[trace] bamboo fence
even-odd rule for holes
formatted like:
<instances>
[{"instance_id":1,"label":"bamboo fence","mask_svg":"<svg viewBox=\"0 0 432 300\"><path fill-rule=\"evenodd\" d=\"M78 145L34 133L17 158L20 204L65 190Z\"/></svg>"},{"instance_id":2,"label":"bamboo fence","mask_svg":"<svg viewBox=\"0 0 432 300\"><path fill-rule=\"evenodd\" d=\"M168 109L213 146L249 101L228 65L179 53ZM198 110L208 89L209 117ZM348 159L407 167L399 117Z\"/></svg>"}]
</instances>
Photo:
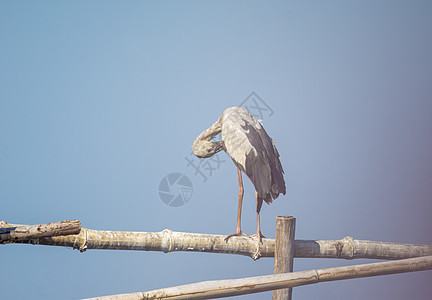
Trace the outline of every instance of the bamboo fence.
<instances>
[{"instance_id":1,"label":"bamboo fence","mask_svg":"<svg viewBox=\"0 0 432 300\"><path fill-rule=\"evenodd\" d=\"M275 274L255 277L202 282L174 287L144 292L99 297L91 299L109 300L120 299L204 299L225 297L274 290L273 299L291 300L292 287L322 282L417 271L432 269L432 246L358 240L351 237L346 237L340 240L294 240L295 230L295 217L277 217L277 225L276 240L263 238L261 243L258 239L239 236L225 241L225 236L208 234L176 232L166 229L159 232L136 232L95 230L82 228L80 222L76 220L34 225L9 224L0 220L0 244L8 244L12 243L72 247L82 252L91 249L131 250L172 252L177 251L206 252L245 255L257 259L261 257L275 257ZM296 272L292 273L293 257L311 258L372 259L397 260L396 261Z\"/></svg>"}]
</instances>

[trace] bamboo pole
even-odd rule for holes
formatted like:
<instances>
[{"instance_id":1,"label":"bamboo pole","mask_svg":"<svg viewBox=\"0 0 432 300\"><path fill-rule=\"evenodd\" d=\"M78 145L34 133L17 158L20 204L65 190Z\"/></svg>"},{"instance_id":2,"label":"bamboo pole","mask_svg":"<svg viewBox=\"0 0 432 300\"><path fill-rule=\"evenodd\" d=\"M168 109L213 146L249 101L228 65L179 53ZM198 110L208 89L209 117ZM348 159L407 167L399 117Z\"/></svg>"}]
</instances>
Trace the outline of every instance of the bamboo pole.
<instances>
[{"instance_id":1,"label":"bamboo pole","mask_svg":"<svg viewBox=\"0 0 432 300\"><path fill-rule=\"evenodd\" d=\"M295 229L296 219L291 216L278 216L276 219L276 232L275 247L274 274L286 273L293 272L294 254L295 233ZM292 288L286 288L284 289L273 290L273 300L292 300Z\"/></svg>"},{"instance_id":2,"label":"bamboo pole","mask_svg":"<svg viewBox=\"0 0 432 300\"><path fill-rule=\"evenodd\" d=\"M197 283L144 292L106 296L92 298L87 300L115 300L173 299L208 299L242 295L311 284L323 282L359 278L410 272L432 269L432 256L399 260L397 261L374 263L315 270L297 272L244 278L201 282Z\"/></svg>"},{"instance_id":3,"label":"bamboo pole","mask_svg":"<svg viewBox=\"0 0 432 300\"><path fill-rule=\"evenodd\" d=\"M27 225L10 227L6 227L7 223L2 225L6 226L0 229L0 243L2 242L19 241L35 239L53 236L58 236L74 234L78 234L81 229L81 223L77 220L71 220L69 221L64 221L44 224L34 225Z\"/></svg>"},{"instance_id":4,"label":"bamboo pole","mask_svg":"<svg viewBox=\"0 0 432 300\"><path fill-rule=\"evenodd\" d=\"M148 251L161 251L166 253L176 251L209 252L216 253L235 254L253 257L256 253L258 244L254 238L240 237L232 237L226 242L223 235L175 232L168 229L158 232L131 232L94 230L82 228L80 233L75 235L59 236L25 240L9 241L5 243L16 243L71 247L83 252L89 249L133 250ZM395 243L356 240L351 237L346 237L340 240L296 240L294 254L295 258L327 258L358 259L358 258L391 260L432 255L432 245L399 244ZM262 257L274 257L275 240L263 238L259 249ZM15 227L22 225L11 224L1 221L0 228Z\"/></svg>"}]
</instances>

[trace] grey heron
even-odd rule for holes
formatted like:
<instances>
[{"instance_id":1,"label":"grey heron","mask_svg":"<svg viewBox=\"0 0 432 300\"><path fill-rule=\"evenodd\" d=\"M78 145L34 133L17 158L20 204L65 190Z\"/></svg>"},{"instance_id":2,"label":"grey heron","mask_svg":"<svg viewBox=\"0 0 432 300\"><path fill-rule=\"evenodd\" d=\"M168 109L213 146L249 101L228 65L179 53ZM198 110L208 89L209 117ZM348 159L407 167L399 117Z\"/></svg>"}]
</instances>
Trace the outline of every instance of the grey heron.
<instances>
[{"instance_id":1,"label":"grey heron","mask_svg":"<svg viewBox=\"0 0 432 300\"><path fill-rule=\"evenodd\" d=\"M194 155L201 158L207 158L212 156L221 150L225 150L230 156L237 168L239 185L239 196L237 222L236 232L227 236L226 241L231 237L245 235L241 230L241 213L244 191L242 179L242 172L246 174L254 185L255 189L257 224L257 233L249 237L257 236L259 240L263 237L260 226L260 212L263 201L269 204L278 197L280 193L285 195L286 191L285 182L283 176L284 172L279 159L279 154L273 142L261 124L246 110L240 107L230 107L224 111L219 119L209 128L203 131L194 141L192 146ZM215 142L211 140L219 134L221 132L221 141Z\"/></svg>"}]
</instances>

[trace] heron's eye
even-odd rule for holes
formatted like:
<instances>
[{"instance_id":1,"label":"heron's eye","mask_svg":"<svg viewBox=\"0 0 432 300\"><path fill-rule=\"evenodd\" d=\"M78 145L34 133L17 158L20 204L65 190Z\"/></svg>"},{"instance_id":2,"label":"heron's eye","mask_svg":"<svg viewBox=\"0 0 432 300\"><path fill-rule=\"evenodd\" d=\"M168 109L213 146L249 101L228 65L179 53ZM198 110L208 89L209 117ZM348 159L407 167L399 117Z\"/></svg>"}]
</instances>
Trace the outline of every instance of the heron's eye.
<instances>
[{"instance_id":1,"label":"heron's eye","mask_svg":"<svg viewBox=\"0 0 432 300\"><path fill-rule=\"evenodd\" d=\"M212 150L208 149L205 151L209 152Z\"/></svg>"}]
</instances>

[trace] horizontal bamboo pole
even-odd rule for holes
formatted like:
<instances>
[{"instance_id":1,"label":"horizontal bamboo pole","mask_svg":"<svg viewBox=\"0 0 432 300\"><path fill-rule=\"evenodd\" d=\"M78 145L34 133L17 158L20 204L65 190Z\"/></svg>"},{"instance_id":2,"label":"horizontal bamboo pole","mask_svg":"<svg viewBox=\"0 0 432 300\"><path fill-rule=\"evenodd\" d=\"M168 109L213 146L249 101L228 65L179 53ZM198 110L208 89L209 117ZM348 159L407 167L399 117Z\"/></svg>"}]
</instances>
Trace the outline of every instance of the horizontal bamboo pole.
<instances>
[{"instance_id":1,"label":"horizontal bamboo pole","mask_svg":"<svg viewBox=\"0 0 432 300\"><path fill-rule=\"evenodd\" d=\"M65 221L49 223L45 224L33 225L25 225L13 227L0 228L0 243L3 242L36 239L46 237L56 236L60 236L74 234L78 234L81 229L81 223L77 220L71 220L69 221Z\"/></svg>"},{"instance_id":2,"label":"horizontal bamboo pole","mask_svg":"<svg viewBox=\"0 0 432 300\"><path fill-rule=\"evenodd\" d=\"M427 270L432 269L432 256L406 259L396 261L375 263L315 270L279 274L236 279L209 281L144 292L106 296L92 298L86 300L126 300L165 299L208 299L242 295L311 284L323 282L359 278L400 273Z\"/></svg>"},{"instance_id":3,"label":"horizontal bamboo pole","mask_svg":"<svg viewBox=\"0 0 432 300\"><path fill-rule=\"evenodd\" d=\"M70 247L83 251L90 249L134 250L149 251L162 251L166 253L176 251L209 252L216 253L235 254L249 256L256 259L258 251L264 257L274 257L275 240L263 238L260 246L255 238L243 237L232 237L226 242L223 235L175 232L168 229L158 232L135 232L94 230L82 228L78 235L59 236L19 241L12 241L6 242ZM393 260L432 255L432 245L401 244L395 243L356 240L351 237L346 237L340 240L295 240L294 257L310 258L377 259ZM2 220L0 228L15 227L22 225L8 224Z\"/></svg>"}]
</instances>

